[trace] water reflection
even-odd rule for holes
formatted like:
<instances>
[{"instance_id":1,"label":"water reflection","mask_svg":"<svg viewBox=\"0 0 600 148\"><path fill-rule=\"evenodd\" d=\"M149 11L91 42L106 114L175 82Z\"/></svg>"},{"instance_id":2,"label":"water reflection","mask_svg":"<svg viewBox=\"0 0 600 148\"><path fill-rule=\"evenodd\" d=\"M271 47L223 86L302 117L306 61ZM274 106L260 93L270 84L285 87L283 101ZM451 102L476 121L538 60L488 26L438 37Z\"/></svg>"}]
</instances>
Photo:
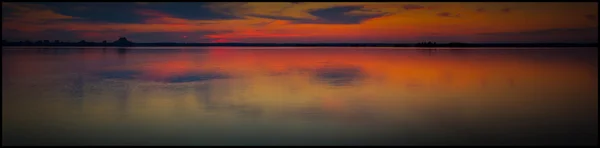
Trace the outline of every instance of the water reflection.
<instances>
[{"instance_id":1,"label":"water reflection","mask_svg":"<svg viewBox=\"0 0 600 148\"><path fill-rule=\"evenodd\" d=\"M117 50L118 54L122 55L127 54L127 52L130 50L126 48L118 48Z\"/></svg>"},{"instance_id":2,"label":"water reflection","mask_svg":"<svg viewBox=\"0 0 600 148\"><path fill-rule=\"evenodd\" d=\"M364 77L364 75L362 71L363 70L358 67L350 66L328 66L324 67L316 68L315 73L315 78L319 81L327 82L329 84L333 86L338 86L351 85L351 83L357 81L363 77Z\"/></svg>"},{"instance_id":3,"label":"water reflection","mask_svg":"<svg viewBox=\"0 0 600 148\"><path fill-rule=\"evenodd\" d=\"M597 58L583 53L582 49L543 52L537 51L466 49L460 52L437 50L431 55L419 50L407 49L369 48L362 49L306 48L290 49L266 48L259 50L242 48L156 49L127 48L125 53L119 49L77 49L81 54L48 54L27 50L5 50L2 55L3 85L3 145L216 145L250 145L271 144L306 145L320 144L331 145L345 145L484 144L567 144L590 145L597 144L597 75L589 75L598 69L588 63L597 62Z\"/></svg>"},{"instance_id":4,"label":"water reflection","mask_svg":"<svg viewBox=\"0 0 600 148\"><path fill-rule=\"evenodd\" d=\"M101 78L108 79L134 79L137 75L141 74L141 72L135 71L128 70L130 71L125 70L127 71L105 71L101 72L98 74Z\"/></svg>"},{"instance_id":5,"label":"water reflection","mask_svg":"<svg viewBox=\"0 0 600 148\"><path fill-rule=\"evenodd\" d=\"M217 79L223 79L228 77L228 76L223 74L217 73L190 73L192 74L178 75L175 76L168 78L167 82L174 83L193 82L197 82L210 80Z\"/></svg>"}]
</instances>

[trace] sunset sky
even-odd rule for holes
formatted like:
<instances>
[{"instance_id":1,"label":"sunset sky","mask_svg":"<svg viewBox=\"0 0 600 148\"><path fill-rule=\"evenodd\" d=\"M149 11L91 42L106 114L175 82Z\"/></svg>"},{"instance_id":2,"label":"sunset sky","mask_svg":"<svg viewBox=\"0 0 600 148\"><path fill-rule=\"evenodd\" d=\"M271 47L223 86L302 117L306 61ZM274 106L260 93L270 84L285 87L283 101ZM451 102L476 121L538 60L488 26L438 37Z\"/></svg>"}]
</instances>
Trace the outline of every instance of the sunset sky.
<instances>
[{"instance_id":1,"label":"sunset sky","mask_svg":"<svg viewBox=\"0 0 600 148\"><path fill-rule=\"evenodd\" d=\"M535 3L466 3L450 2L444 3L374 2L370 3L312 2L301 3L279 2L274 3L262 2L249 3L235 2L204 3L196 2L178 2L174 3L152 2L147 3L139 2L100 3L96 2L48 2L26 3L2 2L2 38L9 41L26 40L46 40L77 41L82 40L100 42L104 40L111 42L123 36L134 42L198 42L203 43L222 42L275 43L313 43L317 42L340 43L410 43L426 41L447 42L495 43L500 42L598 42L598 3L589 2Z\"/></svg>"}]
</instances>

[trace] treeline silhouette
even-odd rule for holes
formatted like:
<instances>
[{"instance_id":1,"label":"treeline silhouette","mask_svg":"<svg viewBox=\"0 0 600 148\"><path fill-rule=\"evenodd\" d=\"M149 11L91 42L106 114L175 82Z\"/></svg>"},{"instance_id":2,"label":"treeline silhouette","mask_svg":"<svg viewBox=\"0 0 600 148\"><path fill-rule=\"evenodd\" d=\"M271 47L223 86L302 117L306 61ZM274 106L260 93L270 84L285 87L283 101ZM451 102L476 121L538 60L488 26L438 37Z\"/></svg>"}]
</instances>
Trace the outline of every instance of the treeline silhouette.
<instances>
[{"instance_id":1,"label":"treeline silhouette","mask_svg":"<svg viewBox=\"0 0 600 148\"><path fill-rule=\"evenodd\" d=\"M133 46L136 44L123 37L122 37L117 40L112 42L107 42L106 40L102 42L88 42L84 40L82 40L78 42L63 42L59 40L49 41L51 40L41 40L34 42L28 40L24 41L13 42L9 42L5 40L2 41L2 46Z\"/></svg>"},{"instance_id":2,"label":"treeline silhouette","mask_svg":"<svg viewBox=\"0 0 600 148\"><path fill-rule=\"evenodd\" d=\"M118 47L127 46L145 47L160 46L250 46L273 47L287 47L285 46L300 47L327 46L336 47L598 47L596 43L479 43L475 44L471 43L467 43L453 42L449 43L423 42L412 44L376 43L135 43L124 37L120 37L117 41L109 42L105 41L101 42L88 42L84 40L77 42L64 42L57 40L52 41L46 40L42 40L34 42L28 41L9 42L5 40L2 41L2 46L120 46Z\"/></svg>"},{"instance_id":3,"label":"treeline silhouette","mask_svg":"<svg viewBox=\"0 0 600 148\"><path fill-rule=\"evenodd\" d=\"M453 42L445 44L438 44L435 42L423 42L415 44L415 47L465 47L474 46L478 44L470 44L457 42ZM479 44L478 46L480 46Z\"/></svg>"}]
</instances>

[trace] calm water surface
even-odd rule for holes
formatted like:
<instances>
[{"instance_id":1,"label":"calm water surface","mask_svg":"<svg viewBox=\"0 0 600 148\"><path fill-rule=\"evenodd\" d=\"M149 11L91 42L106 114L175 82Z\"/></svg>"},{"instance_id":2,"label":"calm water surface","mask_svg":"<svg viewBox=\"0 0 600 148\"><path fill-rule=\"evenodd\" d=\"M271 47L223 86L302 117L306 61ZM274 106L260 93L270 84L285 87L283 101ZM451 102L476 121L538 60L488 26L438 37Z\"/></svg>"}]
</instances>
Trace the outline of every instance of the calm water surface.
<instances>
[{"instance_id":1,"label":"calm water surface","mask_svg":"<svg viewBox=\"0 0 600 148\"><path fill-rule=\"evenodd\" d=\"M597 145L598 131L598 48L529 49L477 48L432 51L409 48L366 48L348 47L332 48L302 47L268 48L208 47L130 48L126 49L108 48L32 48L26 49L2 47L2 145L469 145L512 145L516 144L537 145Z\"/></svg>"}]
</instances>

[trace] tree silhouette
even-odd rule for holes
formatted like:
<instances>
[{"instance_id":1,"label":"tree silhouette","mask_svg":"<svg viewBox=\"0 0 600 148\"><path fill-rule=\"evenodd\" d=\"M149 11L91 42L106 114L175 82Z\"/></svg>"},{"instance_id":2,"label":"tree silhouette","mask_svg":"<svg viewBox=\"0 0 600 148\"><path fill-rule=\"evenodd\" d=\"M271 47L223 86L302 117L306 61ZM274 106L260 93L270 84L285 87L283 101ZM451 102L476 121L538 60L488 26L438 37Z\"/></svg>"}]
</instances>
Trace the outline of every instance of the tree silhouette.
<instances>
[{"instance_id":1,"label":"tree silhouette","mask_svg":"<svg viewBox=\"0 0 600 148\"><path fill-rule=\"evenodd\" d=\"M120 46L132 46L133 44L134 43L128 40L126 40L128 39L124 37L120 37L119 39L113 42L115 45Z\"/></svg>"}]
</instances>

